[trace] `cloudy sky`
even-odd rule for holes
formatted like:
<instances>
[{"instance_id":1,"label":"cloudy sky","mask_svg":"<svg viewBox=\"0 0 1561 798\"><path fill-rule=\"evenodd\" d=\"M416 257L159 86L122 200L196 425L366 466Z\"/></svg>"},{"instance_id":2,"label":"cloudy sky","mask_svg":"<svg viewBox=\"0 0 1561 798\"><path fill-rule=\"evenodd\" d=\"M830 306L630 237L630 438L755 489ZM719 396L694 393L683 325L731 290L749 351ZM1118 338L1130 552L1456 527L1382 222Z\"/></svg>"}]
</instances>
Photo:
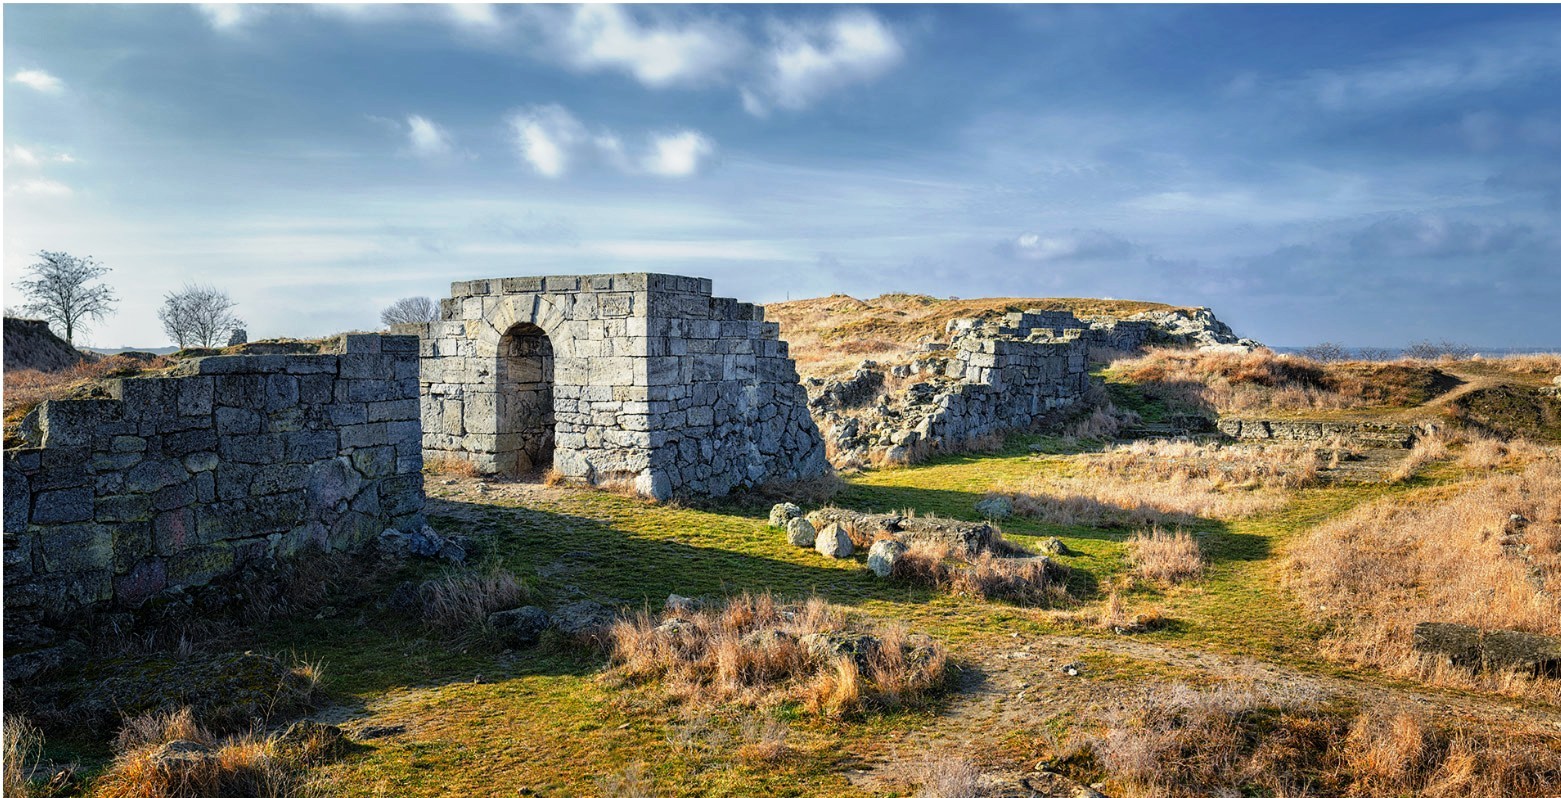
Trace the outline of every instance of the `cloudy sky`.
<instances>
[{"instance_id":1,"label":"cloudy sky","mask_svg":"<svg viewBox=\"0 0 1561 798\"><path fill-rule=\"evenodd\" d=\"M97 346L165 344L155 313L161 295L192 279L229 289L255 338L374 328L379 308L402 295L446 295L450 281L486 276L654 270L712 277L718 294L762 302L835 293L1121 297L1211 306L1240 332L1279 346L1330 340L1385 346L1442 337L1485 346L1561 346L1561 7L765 6L6 6L4 10L4 303L21 303L12 284L40 248L93 256L112 268L121 310L85 336Z\"/></svg>"}]
</instances>

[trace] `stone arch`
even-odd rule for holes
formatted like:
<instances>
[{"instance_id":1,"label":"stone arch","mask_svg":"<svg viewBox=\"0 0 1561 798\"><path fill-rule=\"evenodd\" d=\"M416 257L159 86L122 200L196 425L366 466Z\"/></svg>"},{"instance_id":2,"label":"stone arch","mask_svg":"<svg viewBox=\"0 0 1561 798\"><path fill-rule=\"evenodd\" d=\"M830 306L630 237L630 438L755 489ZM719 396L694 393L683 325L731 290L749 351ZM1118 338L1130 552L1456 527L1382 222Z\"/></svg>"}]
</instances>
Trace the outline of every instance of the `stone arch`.
<instances>
[{"instance_id":1,"label":"stone arch","mask_svg":"<svg viewBox=\"0 0 1561 798\"><path fill-rule=\"evenodd\" d=\"M517 475L546 469L552 466L555 443L555 353L551 339L541 327L529 322L516 322L499 339L494 368L496 436L494 458L497 471L502 474Z\"/></svg>"}]
</instances>

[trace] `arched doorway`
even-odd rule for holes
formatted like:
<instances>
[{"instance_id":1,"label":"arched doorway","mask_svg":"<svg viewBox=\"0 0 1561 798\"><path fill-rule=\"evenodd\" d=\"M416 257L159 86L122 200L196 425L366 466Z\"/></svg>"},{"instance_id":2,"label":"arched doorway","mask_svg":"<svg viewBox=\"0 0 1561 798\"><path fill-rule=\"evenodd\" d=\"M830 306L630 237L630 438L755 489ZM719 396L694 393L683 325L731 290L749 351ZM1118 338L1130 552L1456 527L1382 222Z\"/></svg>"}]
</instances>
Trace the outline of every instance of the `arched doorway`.
<instances>
[{"instance_id":1,"label":"arched doorway","mask_svg":"<svg viewBox=\"0 0 1561 798\"><path fill-rule=\"evenodd\" d=\"M517 475L546 470L553 462L555 426L553 387L554 383L554 353L550 340L540 327L529 323L518 323L500 339L496 372L496 406L497 420L496 463L500 474Z\"/></svg>"}]
</instances>

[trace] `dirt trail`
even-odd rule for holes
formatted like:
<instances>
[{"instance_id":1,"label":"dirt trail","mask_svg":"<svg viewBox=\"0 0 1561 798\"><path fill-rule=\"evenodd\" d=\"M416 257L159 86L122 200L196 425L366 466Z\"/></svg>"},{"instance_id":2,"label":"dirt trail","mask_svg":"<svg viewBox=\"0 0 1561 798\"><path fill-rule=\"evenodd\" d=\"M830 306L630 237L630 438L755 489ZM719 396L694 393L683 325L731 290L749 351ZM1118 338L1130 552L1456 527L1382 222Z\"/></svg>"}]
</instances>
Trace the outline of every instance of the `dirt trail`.
<instances>
[{"instance_id":1,"label":"dirt trail","mask_svg":"<svg viewBox=\"0 0 1561 798\"><path fill-rule=\"evenodd\" d=\"M1278 695L1319 698L1346 697L1367 705L1413 710L1427 716L1500 723L1522 720L1549 725L1561 732L1561 709L1424 688L1392 686L1305 671L1251 657L1154 644L1134 639L1039 635L987 641L955 652L967 665L955 694L936 722L903 738L885 755L849 776L854 785L871 790L904 789L908 765L932 759L989 759L995 743L1019 729L1043 735L1045 720L1062 712L1087 713L1110 705L1148 680L1102 679L1087 662L1088 655L1109 654L1190 671L1189 676L1250 683L1275 690ZM1070 664L1079 666L1076 677L1063 671Z\"/></svg>"}]
</instances>

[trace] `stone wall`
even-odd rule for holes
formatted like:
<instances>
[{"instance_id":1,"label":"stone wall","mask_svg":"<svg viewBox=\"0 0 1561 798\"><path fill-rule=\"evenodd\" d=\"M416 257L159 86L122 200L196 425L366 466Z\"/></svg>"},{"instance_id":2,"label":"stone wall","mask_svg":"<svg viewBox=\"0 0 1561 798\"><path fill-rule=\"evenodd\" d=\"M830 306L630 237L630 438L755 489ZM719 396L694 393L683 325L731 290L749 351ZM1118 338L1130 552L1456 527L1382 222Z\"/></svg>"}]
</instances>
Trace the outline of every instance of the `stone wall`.
<instances>
[{"instance_id":1,"label":"stone wall","mask_svg":"<svg viewBox=\"0 0 1561 798\"><path fill-rule=\"evenodd\" d=\"M1232 438L1246 440L1268 440L1289 441L1328 445L1336 439L1347 445L1388 448L1411 448L1418 439L1435 431L1436 425L1430 422L1415 423L1331 421L1277 420L1222 418L1215 422L1220 433Z\"/></svg>"},{"instance_id":2,"label":"stone wall","mask_svg":"<svg viewBox=\"0 0 1561 798\"><path fill-rule=\"evenodd\" d=\"M711 295L710 280L672 275L630 274L496 278L455 283L437 321L421 327L423 448L426 457L464 459L483 473L510 474L550 467L567 478L590 484L629 483L641 494L659 499L680 495L718 495L776 480L806 479L828 472L823 446L785 343L757 306Z\"/></svg>"},{"instance_id":3,"label":"stone wall","mask_svg":"<svg viewBox=\"0 0 1561 798\"><path fill-rule=\"evenodd\" d=\"M1070 313L1027 312L1010 314L999 319L957 319L949 322L950 341L927 357L919 358L895 376L921 378L900 391L881 395L878 403L861 412L842 412L819 405L822 426L827 428L838 461L871 461L877 455L890 462L906 462L933 451L955 449L973 440L1044 424L1081 402L1088 393L1087 351L1090 344ZM830 396L828 385L821 384L819 396Z\"/></svg>"},{"instance_id":4,"label":"stone wall","mask_svg":"<svg viewBox=\"0 0 1561 798\"><path fill-rule=\"evenodd\" d=\"M167 376L109 381L107 398L43 402L22 425L30 446L4 452L4 584L6 653L48 642L50 621L86 609L133 609L163 593L204 585L259 560L282 558L315 547L335 551L356 547L391 526L408 532L422 527L422 462L419 431L416 339L409 336L348 335L339 340L335 354L218 356L189 360Z\"/></svg>"}]
</instances>

